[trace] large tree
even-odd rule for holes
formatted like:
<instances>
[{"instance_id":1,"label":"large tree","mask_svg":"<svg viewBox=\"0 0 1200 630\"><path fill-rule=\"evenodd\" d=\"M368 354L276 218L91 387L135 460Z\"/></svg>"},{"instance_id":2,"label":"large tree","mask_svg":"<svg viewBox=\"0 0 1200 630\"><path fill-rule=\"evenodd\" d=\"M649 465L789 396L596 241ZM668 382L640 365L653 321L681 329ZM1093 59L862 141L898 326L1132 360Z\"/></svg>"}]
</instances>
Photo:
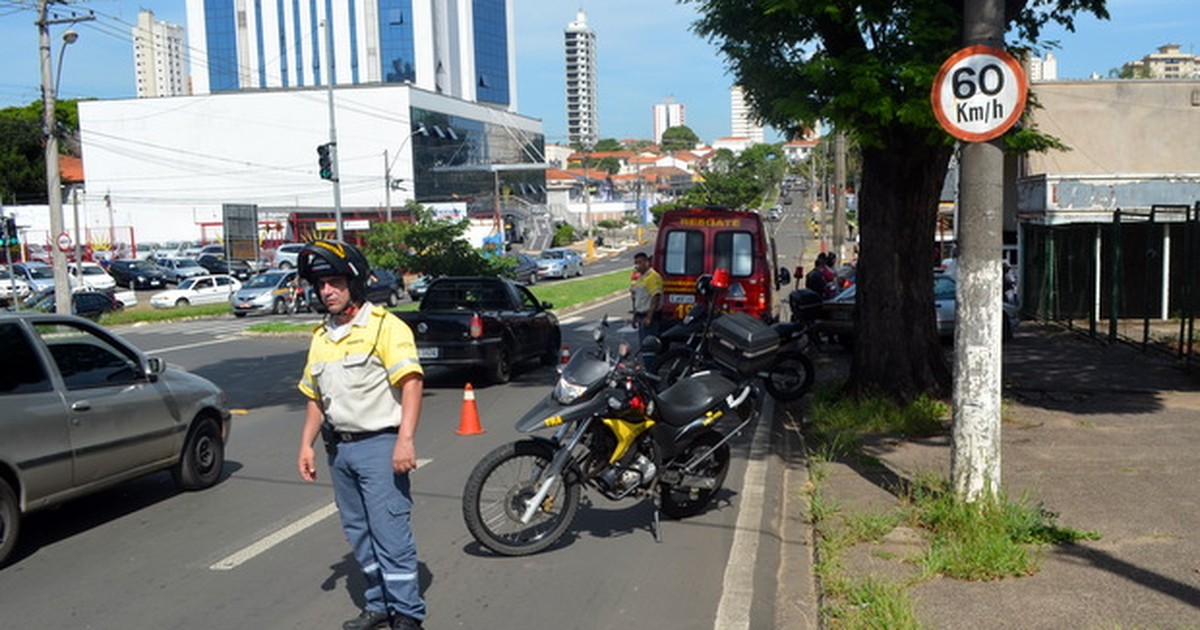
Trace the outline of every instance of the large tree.
<instances>
[{"instance_id":1,"label":"large tree","mask_svg":"<svg viewBox=\"0 0 1200 630\"><path fill-rule=\"evenodd\" d=\"M749 209L762 208L773 198L786 170L788 163L780 145L768 144L756 144L737 154L727 149L719 149L702 172L703 181L683 195L679 204L683 206L723 206Z\"/></svg>"},{"instance_id":2,"label":"large tree","mask_svg":"<svg viewBox=\"0 0 1200 630\"><path fill-rule=\"evenodd\" d=\"M681 125L681 126L670 127L663 132L661 140L662 149L668 151L685 150L694 149L699 141L698 136L689 127Z\"/></svg>"},{"instance_id":3,"label":"large tree","mask_svg":"<svg viewBox=\"0 0 1200 630\"><path fill-rule=\"evenodd\" d=\"M25 106L0 109L0 203L31 204L46 203L47 192L43 132L43 105L40 100ZM79 156L78 144L75 140L78 128L77 101L73 100L56 101L57 134L61 153Z\"/></svg>"},{"instance_id":4,"label":"large tree","mask_svg":"<svg viewBox=\"0 0 1200 630\"><path fill-rule=\"evenodd\" d=\"M932 114L929 98L932 81L941 63L963 44L963 0L678 0L697 5L701 16L692 28L718 46L757 115L776 128L789 132L825 119L857 141L862 151L862 184L859 193L860 249L858 276L857 335L849 384L853 392L885 394L904 402L922 393L945 394L950 386L950 372L937 337L932 308L932 236L935 232L936 210L953 145ZM1086 11L1106 20L1105 0L1007 0L1005 16L1011 47L1037 49L1043 27L1053 21L1073 31L1075 15Z\"/></svg>"}]
</instances>

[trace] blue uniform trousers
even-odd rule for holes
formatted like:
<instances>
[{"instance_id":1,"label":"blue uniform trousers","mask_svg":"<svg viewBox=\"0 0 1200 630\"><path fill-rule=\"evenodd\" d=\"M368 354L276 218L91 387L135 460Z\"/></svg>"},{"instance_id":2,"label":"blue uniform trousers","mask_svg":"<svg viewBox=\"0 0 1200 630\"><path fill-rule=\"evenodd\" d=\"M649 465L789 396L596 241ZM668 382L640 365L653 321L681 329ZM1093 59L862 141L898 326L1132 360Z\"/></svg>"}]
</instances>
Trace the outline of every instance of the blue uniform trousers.
<instances>
[{"instance_id":1,"label":"blue uniform trousers","mask_svg":"<svg viewBox=\"0 0 1200 630\"><path fill-rule=\"evenodd\" d=\"M408 474L395 474L391 464L396 438L394 434L385 434L351 442L340 442L330 457L331 478L343 528L366 580L366 610L399 613L421 621L426 617L426 607L419 590L417 553L410 520L412 504Z\"/></svg>"}]
</instances>

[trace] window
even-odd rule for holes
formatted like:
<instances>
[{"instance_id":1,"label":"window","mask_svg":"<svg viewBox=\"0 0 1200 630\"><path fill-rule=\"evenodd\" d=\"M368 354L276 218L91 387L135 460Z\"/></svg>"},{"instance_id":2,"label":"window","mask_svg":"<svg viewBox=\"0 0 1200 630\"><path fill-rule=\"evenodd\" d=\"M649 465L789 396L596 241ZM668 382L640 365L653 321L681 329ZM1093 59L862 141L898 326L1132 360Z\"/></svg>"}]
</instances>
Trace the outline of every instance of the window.
<instances>
[{"instance_id":1,"label":"window","mask_svg":"<svg viewBox=\"0 0 1200 630\"><path fill-rule=\"evenodd\" d=\"M133 383L141 379L141 371L137 359L96 333L68 324L37 324L35 329L46 345L68 389L73 390Z\"/></svg>"},{"instance_id":2,"label":"window","mask_svg":"<svg viewBox=\"0 0 1200 630\"><path fill-rule=\"evenodd\" d=\"M714 269L719 268L728 269L732 277L749 277L753 271L753 245L750 233L726 231L717 233L714 237Z\"/></svg>"},{"instance_id":3,"label":"window","mask_svg":"<svg viewBox=\"0 0 1200 630\"><path fill-rule=\"evenodd\" d=\"M0 354L6 358L0 362L0 397L7 395L51 391L51 385L37 352L17 323L2 323L0 327Z\"/></svg>"},{"instance_id":4,"label":"window","mask_svg":"<svg viewBox=\"0 0 1200 630\"><path fill-rule=\"evenodd\" d=\"M680 231L671 231L667 236L664 270L669 275L701 275L704 271L704 234L697 231Z\"/></svg>"}]
</instances>

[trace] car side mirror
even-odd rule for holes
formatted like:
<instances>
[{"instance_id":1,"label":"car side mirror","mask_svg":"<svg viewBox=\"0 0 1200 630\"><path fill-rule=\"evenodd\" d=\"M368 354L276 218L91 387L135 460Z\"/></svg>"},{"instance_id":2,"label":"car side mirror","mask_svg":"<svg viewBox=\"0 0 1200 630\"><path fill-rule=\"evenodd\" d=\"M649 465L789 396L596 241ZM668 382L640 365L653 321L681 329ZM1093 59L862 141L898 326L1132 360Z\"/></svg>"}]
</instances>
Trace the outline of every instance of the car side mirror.
<instances>
[{"instance_id":1,"label":"car side mirror","mask_svg":"<svg viewBox=\"0 0 1200 630\"><path fill-rule=\"evenodd\" d=\"M166 368L166 361L160 357L148 357L145 368L145 376L152 381L156 380L158 376L165 372Z\"/></svg>"},{"instance_id":2,"label":"car side mirror","mask_svg":"<svg viewBox=\"0 0 1200 630\"><path fill-rule=\"evenodd\" d=\"M554 307L553 303L552 303L548 301L542 301L540 305L543 310L552 310Z\"/></svg>"}]
</instances>

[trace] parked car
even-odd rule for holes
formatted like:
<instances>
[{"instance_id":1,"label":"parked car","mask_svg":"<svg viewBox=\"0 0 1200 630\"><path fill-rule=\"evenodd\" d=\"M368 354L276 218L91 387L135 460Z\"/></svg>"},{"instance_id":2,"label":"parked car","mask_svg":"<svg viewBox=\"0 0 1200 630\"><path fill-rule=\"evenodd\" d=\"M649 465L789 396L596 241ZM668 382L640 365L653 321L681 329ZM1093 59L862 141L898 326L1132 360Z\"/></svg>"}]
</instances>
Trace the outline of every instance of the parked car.
<instances>
[{"instance_id":1,"label":"parked car","mask_svg":"<svg viewBox=\"0 0 1200 630\"><path fill-rule=\"evenodd\" d=\"M102 291L115 289L117 281L100 265L93 262L83 262L79 263L70 263L68 268L71 275L77 280L76 285L90 288Z\"/></svg>"},{"instance_id":2,"label":"parked car","mask_svg":"<svg viewBox=\"0 0 1200 630\"><path fill-rule=\"evenodd\" d=\"M385 304L389 306L396 306L401 299L405 292L403 280L401 276L385 269L376 268L371 270L371 274L368 281L367 290L367 299L374 304ZM325 308L319 297L315 285L307 288L308 293L307 302L314 311L321 313L325 313Z\"/></svg>"},{"instance_id":3,"label":"parked car","mask_svg":"<svg viewBox=\"0 0 1200 630\"><path fill-rule=\"evenodd\" d=\"M299 253L305 247L305 243L291 243L280 245L275 251L272 260L272 266L281 269L291 269L296 267Z\"/></svg>"},{"instance_id":4,"label":"parked car","mask_svg":"<svg viewBox=\"0 0 1200 630\"><path fill-rule=\"evenodd\" d=\"M288 312L289 302L292 296L292 284L298 280L296 270L271 270L254 276L242 285L230 298L232 311L236 317L243 317L249 313L266 313L283 314Z\"/></svg>"},{"instance_id":5,"label":"parked car","mask_svg":"<svg viewBox=\"0 0 1200 630\"><path fill-rule=\"evenodd\" d=\"M504 255L508 258L514 260L514 265L511 270L511 278L522 284L529 285L536 284L538 277L538 261L528 254L520 253Z\"/></svg>"},{"instance_id":6,"label":"parked car","mask_svg":"<svg viewBox=\"0 0 1200 630\"><path fill-rule=\"evenodd\" d=\"M189 278L209 274L195 259L183 257L157 258L155 264L162 268L170 283L178 284Z\"/></svg>"},{"instance_id":7,"label":"parked car","mask_svg":"<svg viewBox=\"0 0 1200 630\"><path fill-rule=\"evenodd\" d=\"M854 325L857 285L852 285L838 294L822 303L815 328L818 332L834 336L841 343L848 346L852 345L856 333ZM956 281L951 275L938 273L934 277L934 309L938 334L943 337L953 337L956 323ZM1003 319L1002 328L1003 339L1011 339L1019 322L1018 307L1008 302L1002 302Z\"/></svg>"},{"instance_id":8,"label":"parked car","mask_svg":"<svg viewBox=\"0 0 1200 630\"><path fill-rule=\"evenodd\" d=\"M71 297L72 314L96 321L105 313L117 311L123 308L122 304L115 300L111 293L85 289L72 292ZM52 286L36 293L27 298L22 308L31 312L52 313L56 310L55 290Z\"/></svg>"},{"instance_id":9,"label":"parked car","mask_svg":"<svg viewBox=\"0 0 1200 630\"><path fill-rule=\"evenodd\" d=\"M183 280L176 289L164 291L151 296L151 305L157 308L170 308L195 304L206 304L227 302L232 294L241 288L241 283L229 275L217 275L197 276Z\"/></svg>"},{"instance_id":10,"label":"parked car","mask_svg":"<svg viewBox=\"0 0 1200 630\"><path fill-rule=\"evenodd\" d=\"M197 258L197 262L210 274L224 274L232 276L240 281L245 281L254 275L255 271L246 261L236 260L228 261L223 256L215 254L206 253L201 255Z\"/></svg>"},{"instance_id":11,"label":"parked car","mask_svg":"<svg viewBox=\"0 0 1200 630\"><path fill-rule=\"evenodd\" d=\"M407 285L407 293L413 301L417 301L421 300L429 285L436 277L425 275L420 275L412 282Z\"/></svg>"},{"instance_id":12,"label":"parked car","mask_svg":"<svg viewBox=\"0 0 1200 630\"><path fill-rule=\"evenodd\" d=\"M201 489L214 485L221 477L230 425L230 413L224 393L213 383L144 353L110 331L77 317L22 313L0 314L0 400L0 493L0 566L9 558L17 543L23 516L128 480L168 468L183 489Z\"/></svg>"},{"instance_id":13,"label":"parked car","mask_svg":"<svg viewBox=\"0 0 1200 630\"><path fill-rule=\"evenodd\" d=\"M147 260L118 259L110 263L108 271L117 285L134 289L153 289L166 287L167 282L167 275L161 267L154 263Z\"/></svg>"},{"instance_id":14,"label":"parked car","mask_svg":"<svg viewBox=\"0 0 1200 630\"><path fill-rule=\"evenodd\" d=\"M567 248L552 248L542 251L537 260L538 268L538 275L543 278L549 277L564 278L583 275L583 258L574 250Z\"/></svg>"},{"instance_id":15,"label":"parked car","mask_svg":"<svg viewBox=\"0 0 1200 630\"><path fill-rule=\"evenodd\" d=\"M30 261L26 262L16 263L12 265L12 272L20 279L24 280L29 286L32 292L37 292L44 289L54 287L54 278L53 269L50 265L43 263Z\"/></svg>"},{"instance_id":16,"label":"parked car","mask_svg":"<svg viewBox=\"0 0 1200 630\"><path fill-rule=\"evenodd\" d=\"M15 300L22 300L28 297L31 291L29 285L23 280L14 276L8 269L0 269L0 302L7 304L11 303Z\"/></svg>"}]
</instances>

